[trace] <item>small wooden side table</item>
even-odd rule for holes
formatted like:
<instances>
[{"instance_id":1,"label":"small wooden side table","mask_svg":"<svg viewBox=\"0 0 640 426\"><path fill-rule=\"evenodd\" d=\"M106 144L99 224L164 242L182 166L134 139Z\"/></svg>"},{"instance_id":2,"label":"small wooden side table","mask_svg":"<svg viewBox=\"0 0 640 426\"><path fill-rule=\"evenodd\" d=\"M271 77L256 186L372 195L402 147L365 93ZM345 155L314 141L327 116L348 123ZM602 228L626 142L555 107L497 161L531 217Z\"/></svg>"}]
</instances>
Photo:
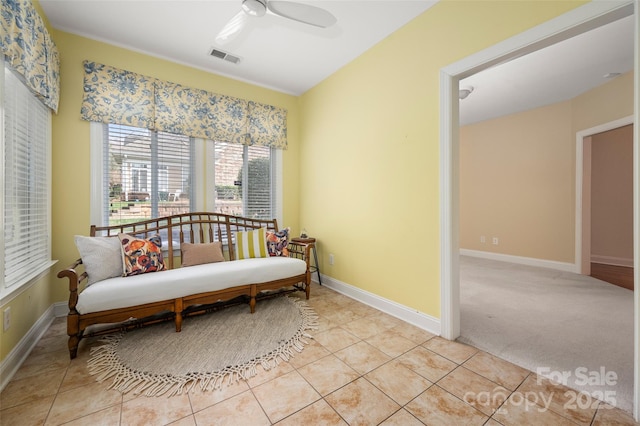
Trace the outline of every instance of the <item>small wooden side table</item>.
<instances>
[{"instance_id":1,"label":"small wooden side table","mask_svg":"<svg viewBox=\"0 0 640 426\"><path fill-rule=\"evenodd\" d=\"M322 285L320 272L317 254L316 243L316 238L310 237L303 238L301 237L295 237L290 240L293 242L303 244L313 244L312 248L313 252L314 259L315 265L310 265L310 269L311 269L317 273L319 284Z\"/></svg>"}]
</instances>

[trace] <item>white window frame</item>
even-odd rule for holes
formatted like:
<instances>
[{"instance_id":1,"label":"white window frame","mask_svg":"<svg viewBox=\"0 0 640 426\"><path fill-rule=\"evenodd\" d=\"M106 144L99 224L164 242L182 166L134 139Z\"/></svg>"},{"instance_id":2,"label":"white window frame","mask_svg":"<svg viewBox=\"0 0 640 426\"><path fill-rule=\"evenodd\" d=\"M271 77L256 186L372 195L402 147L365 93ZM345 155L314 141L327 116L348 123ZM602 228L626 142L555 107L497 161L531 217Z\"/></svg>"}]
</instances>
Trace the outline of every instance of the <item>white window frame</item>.
<instances>
[{"instance_id":1,"label":"white window frame","mask_svg":"<svg viewBox=\"0 0 640 426\"><path fill-rule=\"evenodd\" d=\"M48 184L46 202L47 206L46 231L48 235L47 244L47 261L32 270L23 276L17 281L8 286L3 277L0 287L0 305L7 303L10 299L21 293L29 288L48 273L50 269L57 261L51 259L51 237L52 233L51 216L51 163L52 159L51 128L51 112L49 111L45 125L47 132L45 137L46 149L46 173ZM5 93L4 89L5 83L5 67L4 58L0 58L0 132L1 136L0 141L0 161L2 165L0 176L0 191L2 191L2 197L0 197L0 219L2 224L0 231L0 276L4 277L5 271L4 257L5 257L4 233L5 215L5 171L4 167L5 159Z\"/></svg>"},{"instance_id":2,"label":"white window frame","mask_svg":"<svg viewBox=\"0 0 640 426\"><path fill-rule=\"evenodd\" d=\"M103 187L104 177L104 167L103 160L105 155L108 155L107 129L105 124L96 122L90 122L90 162L91 166L90 183L90 224L101 226L105 224L109 213L109 205L105 203L105 193L108 189ZM129 181L128 184L132 186L133 178L133 170L142 171L146 165L147 175L146 180L147 186L146 191L152 192L153 180L153 173L151 163L138 163L133 165L128 176ZM194 159L191 159L191 165L194 169L194 180L198 179L195 173L195 165L198 157L197 144L194 153ZM167 170L158 169L158 179L165 175ZM198 199L197 183L192 192ZM151 134L151 138L154 139L156 135ZM195 206L195 200L191 207Z\"/></svg>"},{"instance_id":3,"label":"white window frame","mask_svg":"<svg viewBox=\"0 0 640 426\"><path fill-rule=\"evenodd\" d=\"M270 162L270 166L272 186L272 200L271 198L273 216L277 220L278 224L282 225L283 203L283 173L282 169L283 159L283 150L271 148ZM213 167L206 167L206 161L204 166L204 184L207 189L205 203L201 206L207 211L215 211L216 207L215 203L216 201L215 190L216 186L215 177L215 171ZM211 140L195 139L203 145L204 151L198 151L203 153L203 159L215 158L215 144ZM245 166L248 165L245 160ZM244 156L246 158L246 150Z\"/></svg>"}]
</instances>

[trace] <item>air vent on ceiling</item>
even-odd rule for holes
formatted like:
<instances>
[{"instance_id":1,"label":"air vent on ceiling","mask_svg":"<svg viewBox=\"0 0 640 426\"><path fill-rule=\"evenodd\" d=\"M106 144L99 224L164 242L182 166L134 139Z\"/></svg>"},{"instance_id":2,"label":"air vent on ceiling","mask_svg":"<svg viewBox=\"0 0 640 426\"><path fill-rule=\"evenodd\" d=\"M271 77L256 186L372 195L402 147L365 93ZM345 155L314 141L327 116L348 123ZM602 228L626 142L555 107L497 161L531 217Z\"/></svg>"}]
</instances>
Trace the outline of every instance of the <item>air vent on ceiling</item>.
<instances>
[{"instance_id":1,"label":"air vent on ceiling","mask_svg":"<svg viewBox=\"0 0 640 426\"><path fill-rule=\"evenodd\" d=\"M228 61L232 63L236 64L240 62L240 58L236 56L234 56L226 52L214 48L210 51L210 55L214 57Z\"/></svg>"}]
</instances>

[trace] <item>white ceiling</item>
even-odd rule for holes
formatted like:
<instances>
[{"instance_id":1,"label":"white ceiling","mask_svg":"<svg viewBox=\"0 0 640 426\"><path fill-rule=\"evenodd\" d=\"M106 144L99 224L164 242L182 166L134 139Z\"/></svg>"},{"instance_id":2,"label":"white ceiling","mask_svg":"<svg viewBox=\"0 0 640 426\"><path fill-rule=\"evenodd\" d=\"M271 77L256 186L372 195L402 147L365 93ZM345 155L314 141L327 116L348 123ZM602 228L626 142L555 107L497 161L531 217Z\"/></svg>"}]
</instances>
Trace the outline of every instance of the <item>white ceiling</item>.
<instances>
[{"instance_id":1,"label":"white ceiling","mask_svg":"<svg viewBox=\"0 0 640 426\"><path fill-rule=\"evenodd\" d=\"M54 28L141 52L294 95L300 95L324 79L433 5L434 0L414 0L300 1L328 10L338 19L334 26L324 29L305 24L268 13L262 17L252 17L240 35L223 45L215 44L216 35L241 9L242 0L40 0L43 10ZM208 52L214 47L241 58L238 64L211 57Z\"/></svg>"},{"instance_id":2,"label":"white ceiling","mask_svg":"<svg viewBox=\"0 0 640 426\"><path fill-rule=\"evenodd\" d=\"M475 74L461 81L460 87L470 86L475 89L466 99L460 100L460 124L464 125L531 109L571 99L612 79L603 77L610 73L627 73L633 69L634 27L632 15L619 20L511 61Z\"/></svg>"},{"instance_id":3,"label":"white ceiling","mask_svg":"<svg viewBox=\"0 0 640 426\"><path fill-rule=\"evenodd\" d=\"M223 45L215 44L215 37L228 21L240 11L241 0L40 0L43 10L54 28L112 44L293 95L300 95L314 86L433 5L436 0L346 0L334 1L326 0L302 1L330 11L337 19L337 24L325 30L271 14L258 18L252 18L239 36ZM609 73L625 73L633 68L633 19L628 17L569 40L468 77L460 84L474 86L473 94L460 102L461 124L468 124L569 99L608 81L603 75ZM208 52L214 47L241 58L238 64L211 57Z\"/></svg>"}]
</instances>

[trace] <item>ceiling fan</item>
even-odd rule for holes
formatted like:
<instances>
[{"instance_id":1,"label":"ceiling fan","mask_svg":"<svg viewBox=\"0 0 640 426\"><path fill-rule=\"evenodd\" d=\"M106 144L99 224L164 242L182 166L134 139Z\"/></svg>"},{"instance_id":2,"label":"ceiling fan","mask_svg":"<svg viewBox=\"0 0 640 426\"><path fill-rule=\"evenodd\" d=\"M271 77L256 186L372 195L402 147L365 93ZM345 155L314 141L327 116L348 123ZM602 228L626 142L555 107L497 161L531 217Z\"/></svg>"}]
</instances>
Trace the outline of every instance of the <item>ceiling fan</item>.
<instances>
[{"instance_id":1,"label":"ceiling fan","mask_svg":"<svg viewBox=\"0 0 640 426\"><path fill-rule=\"evenodd\" d=\"M307 4L276 0L242 0L242 8L222 29L216 37L216 42L222 44L229 41L242 31L250 17L263 17L268 11L276 15L321 28L326 28L334 25L337 21L336 17L324 9Z\"/></svg>"}]
</instances>

